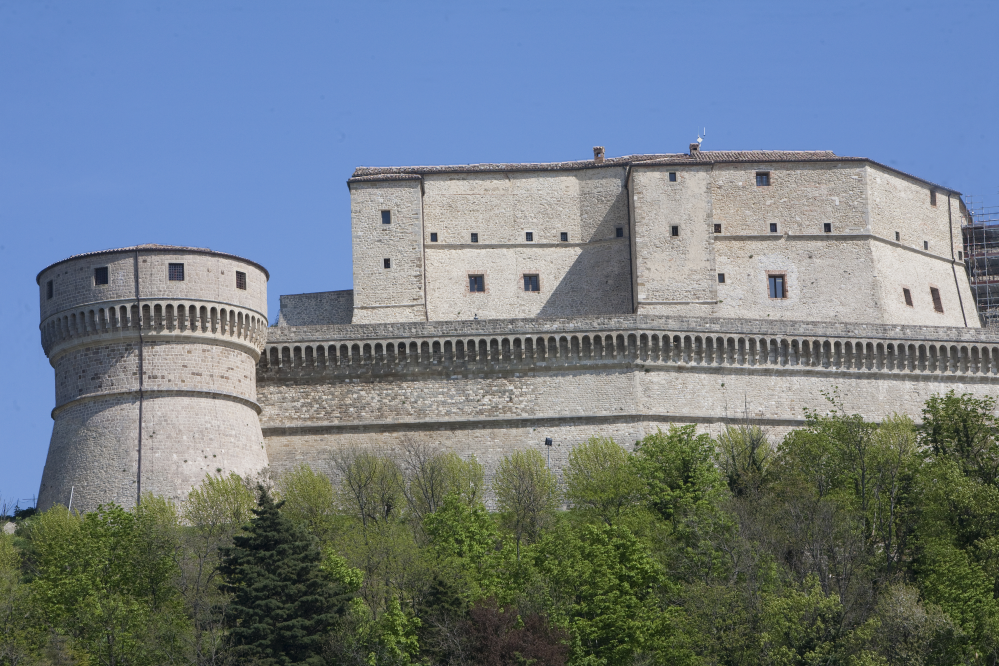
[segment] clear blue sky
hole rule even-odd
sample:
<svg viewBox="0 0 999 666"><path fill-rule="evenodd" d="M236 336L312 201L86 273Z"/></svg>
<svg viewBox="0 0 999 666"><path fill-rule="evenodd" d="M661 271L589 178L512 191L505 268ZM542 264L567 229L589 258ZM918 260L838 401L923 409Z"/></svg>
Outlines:
<svg viewBox="0 0 999 666"><path fill-rule="evenodd" d="M704 149L823 149L871 158L995 203L999 180L999 53L996 49L999 2L541 2L31 2L0 0L0 247L5 291L0 303L3 362L0 380L0 496L29 499L37 492L52 425L53 373L39 345L37 271L74 253L148 242L203 246L252 258L270 269L270 315L275 320L279 294L351 288L349 199L345 181L357 166L590 159L592 145L605 145L609 156L653 152L682 152L702 127L708 128Z"/></svg>

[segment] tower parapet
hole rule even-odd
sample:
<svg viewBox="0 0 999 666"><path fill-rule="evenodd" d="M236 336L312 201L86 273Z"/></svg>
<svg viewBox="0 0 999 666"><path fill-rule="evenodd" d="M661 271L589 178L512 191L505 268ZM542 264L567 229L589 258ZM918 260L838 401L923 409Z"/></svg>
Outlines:
<svg viewBox="0 0 999 666"><path fill-rule="evenodd" d="M266 339L267 324L266 296L267 270L246 259L206 249L156 245L145 245L73 256L39 272L42 345L56 373L56 405L52 413L54 427L39 494L39 507L44 509L61 502L85 511L110 500L125 506L133 505L140 491L180 499L207 474L234 472L251 475L267 465L256 397L255 367Z"/></svg>

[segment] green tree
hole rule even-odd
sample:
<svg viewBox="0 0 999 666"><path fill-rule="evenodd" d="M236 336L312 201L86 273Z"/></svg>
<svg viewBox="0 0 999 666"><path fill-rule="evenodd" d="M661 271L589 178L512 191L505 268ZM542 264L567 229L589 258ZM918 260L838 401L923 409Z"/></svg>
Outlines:
<svg viewBox="0 0 999 666"><path fill-rule="evenodd" d="M316 473L310 466L304 464L279 476L276 484L280 499L283 501L282 512L295 522L304 526L307 531L317 537L324 544L331 540L338 527L339 517L335 507L334 488L329 478L325 475Z"/></svg>
<svg viewBox="0 0 999 666"><path fill-rule="evenodd" d="M930 448L935 455L950 457L957 461L965 475L973 476L985 483L996 485L999 479L999 420L995 414L996 400L992 395L977 399L970 394L956 395L953 389L942 396L934 395L928 399L923 410L923 424L920 431L921 443Z"/></svg>
<svg viewBox="0 0 999 666"><path fill-rule="evenodd" d="M737 426L726 426L717 440L717 457L720 468L732 493L736 496L754 495L770 481L771 447L766 429L754 424L746 424Z"/></svg>
<svg viewBox="0 0 999 666"><path fill-rule="evenodd" d="M564 473L567 500L573 506L595 514L607 524L612 524L624 510L638 502L641 494L641 483L631 463L630 454L610 438L592 437L570 451L568 465Z"/></svg>
<svg viewBox="0 0 999 666"><path fill-rule="evenodd" d="M45 630L42 619L34 605L29 586L22 583L21 554L14 545L14 538L0 531L0 664L7 666L16 666L29 663L30 658L41 648L45 641Z"/></svg>
<svg viewBox="0 0 999 666"><path fill-rule="evenodd" d="M695 425L679 426L671 425L666 433L661 430L644 438L636 444L635 467L645 487L645 497L649 506L665 520L673 522L699 505L716 502L723 483L714 461L715 445L708 434L697 435Z"/></svg>
<svg viewBox="0 0 999 666"><path fill-rule="evenodd" d="M259 485L257 507L245 533L236 536L232 547L224 548L220 569L226 580L226 589L233 594L229 617L231 629L238 651L244 660L263 665L321 664L325 661L321 656L327 634L337 617L345 612L345 596L343 588L337 589L322 568L323 558L316 540L280 512L280 504L275 503L266 489Z"/></svg>
<svg viewBox="0 0 999 666"><path fill-rule="evenodd" d="M366 532L369 526L397 518L403 507L403 477L400 468L394 460L365 451L345 450L334 455L331 460L337 483L335 494L337 503L345 513L357 519Z"/></svg>
<svg viewBox="0 0 999 666"><path fill-rule="evenodd" d="M405 480L403 488L408 507L414 519L418 525L425 516L439 509L448 495L454 492L470 505L480 499L484 477L484 470L474 457L465 460L452 451L442 451L419 441L407 441L403 447L403 464Z"/></svg>
<svg viewBox="0 0 999 666"><path fill-rule="evenodd" d="M548 469L544 457L536 450L517 451L501 460L493 482L493 488L500 508L504 515L504 521L513 533L516 543L516 554L519 561L522 542L536 539L558 507L559 501L558 483L554 474Z"/></svg>

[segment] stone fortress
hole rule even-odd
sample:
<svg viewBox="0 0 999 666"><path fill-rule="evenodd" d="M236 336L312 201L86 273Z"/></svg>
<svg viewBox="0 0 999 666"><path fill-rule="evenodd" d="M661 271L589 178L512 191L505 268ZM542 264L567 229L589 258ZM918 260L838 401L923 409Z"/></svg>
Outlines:
<svg viewBox="0 0 999 666"><path fill-rule="evenodd" d="M129 506L145 491L180 499L207 474L290 469L304 463L325 470L333 451L355 447L391 452L412 441L447 447L485 463L488 476L502 456L518 448L539 448L551 436L553 466L561 465L573 445L599 433L627 445L669 423L694 423L711 433L748 417L782 432L803 423L803 408L827 410L826 393L836 390L846 409L876 420L895 411L919 419L923 401L945 390L992 396L999 385L999 335L981 326L963 255L962 228L972 221L959 193L870 160L824 152L702 151L693 143L688 153L607 158L596 148L593 161L357 169L350 179L354 290L282 296L277 326L267 327L266 271L254 262L206 249L150 245L78 255L52 265L39 274L42 343L56 374L55 424L39 496L41 509L61 502L85 510L109 500Z"/></svg>

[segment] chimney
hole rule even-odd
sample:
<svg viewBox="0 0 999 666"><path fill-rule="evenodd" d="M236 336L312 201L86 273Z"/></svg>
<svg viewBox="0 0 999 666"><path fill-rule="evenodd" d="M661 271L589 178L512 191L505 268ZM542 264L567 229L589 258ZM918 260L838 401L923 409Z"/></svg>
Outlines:
<svg viewBox="0 0 999 666"><path fill-rule="evenodd" d="M605 154L604 147L600 146L593 146L594 161L597 163L602 163L605 158Z"/></svg>
<svg viewBox="0 0 999 666"><path fill-rule="evenodd" d="M692 157L695 153L699 152L700 143L698 142L693 142L689 144L689 152Z"/></svg>

